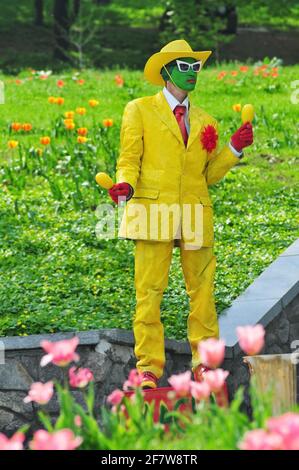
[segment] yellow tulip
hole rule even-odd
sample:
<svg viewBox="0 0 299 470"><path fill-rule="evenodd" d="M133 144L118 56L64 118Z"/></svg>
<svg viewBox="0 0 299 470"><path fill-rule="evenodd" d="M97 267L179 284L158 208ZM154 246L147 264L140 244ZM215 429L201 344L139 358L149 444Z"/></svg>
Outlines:
<svg viewBox="0 0 299 470"><path fill-rule="evenodd" d="M107 118L109 119L105 119L103 120L103 124L105 127L109 127L113 126L113 119Z"/></svg>
<svg viewBox="0 0 299 470"><path fill-rule="evenodd" d="M232 107L235 112L240 112L241 110L241 104L239 103L235 104L232 106Z"/></svg>
<svg viewBox="0 0 299 470"><path fill-rule="evenodd" d="M99 103L100 102L94 99L91 99L88 101L90 106L93 107L97 106Z"/></svg>
<svg viewBox="0 0 299 470"><path fill-rule="evenodd" d="M77 138L77 142L82 144L86 143L88 139L86 137L82 136L78 136Z"/></svg>
<svg viewBox="0 0 299 470"><path fill-rule="evenodd" d="M88 129L84 127L80 128L78 128L77 131L78 135L82 136L86 136L88 132Z"/></svg>
<svg viewBox="0 0 299 470"><path fill-rule="evenodd" d="M243 124L247 122L252 122L254 118L254 109L253 105L249 104L245 104L242 109L241 117L242 121Z"/></svg>
<svg viewBox="0 0 299 470"><path fill-rule="evenodd" d="M97 183L98 184L104 188L106 189L110 189L114 184L110 176L107 174L103 172L101 172L97 174L95 178Z"/></svg>
<svg viewBox="0 0 299 470"><path fill-rule="evenodd" d="M22 123L22 128L23 130L28 132L32 130L32 125L29 123L24 123L23 125Z"/></svg>
<svg viewBox="0 0 299 470"><path fill-rule="evenodd" d="M14 148L18 146L18 141L14 140L10 140L9 142L8 140L8 147L13 149Z"/></svg>
<svg viewBox="0 0 299 470"><path fill-rule="evenodd" d="M73 130L75 128L75 124L73 120L69 119L65 120L64 122L66 129L71 130Z"/></svg>
<svg viewBox="0 0 299 470"><path fill-rule="evenodd" d="M62 97L59 97L55 98L55 103L59 105L65 104L64 103L64 98Z"/></svg>
<svg viewBox="0 0 299 470"><path fill-rule="evenodd" d="M87 114L86 113L86 108L82 107L77 107L76 109L76 113L80 114L81 115Z"/></svg>
<svg viewBox="0 0 299 470"><path fill-rule="evenodd" d="M44 145L49 145L51 141L51 140L49 136L44 136L40 138L40 143Z"/></svg>
<svg viewBox="0 0 299 470"><path fill-rule="evenodd" d="M14 131L18 131L19 130L22 128L22 124L17 122L13 122L11 125L11 127Z"/></svg>
<svg viewBox="0 0 299 470"><path fill-rule="evenodd" d="M69 119L73 119L74 117L74 113L75 115L74 111L68 111L64 113L65 117L65 118Z"/></svg>

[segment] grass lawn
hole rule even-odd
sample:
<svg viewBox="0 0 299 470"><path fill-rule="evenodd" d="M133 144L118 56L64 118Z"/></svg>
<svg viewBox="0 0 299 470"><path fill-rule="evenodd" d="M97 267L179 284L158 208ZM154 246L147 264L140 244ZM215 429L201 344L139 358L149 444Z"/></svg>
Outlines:
<svg viewBox="0 0 299 470"><path fill-rule="evenodd" d="M34 333L79 330L115 327L130 328L135 304L133 242L118 240L98 240L95 235L96 215L94 209L100 201L110 201L105 191L95 186L94 175L99 171L107 171L113 176L118 153L120 124L124 106L130 99L156 93L159 89L146 83L139 71L117 70L104 71L87 70L78 75L69 71L43 80L25 69L18 77L0 76L5 85L5 104L0 106L1 143L0 150L0 335L25 335ZM291 82L298 78L299 66L279 68L277 77L263 76L267 69L254 76L252 66L246 73L230 74L240 66L226 66L226 75L219 80L220 68L208 67L202 72L196 89L191 96L192 102L202 107L219 120L222 144L228 141L231 134L240 124L240 114L232 110L232 104L252 102L256 107L255 143L238 165L232 169L222 181L209 189L214 202L216 246L218 265L215 290L217 309L220 314L298 235L298 218L296 194L298 186L298 106L291 103ZM162 304L162 313L167 337L184 338L188 311L188 301L179 262L179 250L175 249L169 282ZM65 112L85 106L86 115L75 114L76 127L87 127L89 140L84 144L77 143L75 130L66 130L63 121ZM12 131L11 122L32 124L32 131ZM48 103L49 96L65 98L62 105ZM118 87L113 79L117 73L124 78L124 86ZM50 136L51 144L44 147L40 142L41 136ZM102 122L106 118L114 119L112 127L105 127ZM99 100L98 107L89 107L89 99ZM8 140L18 141L18 147L8 148ZM56 80L63 80L65 86L58 88ZM85 79L80 86L77 78Z"/></svg>

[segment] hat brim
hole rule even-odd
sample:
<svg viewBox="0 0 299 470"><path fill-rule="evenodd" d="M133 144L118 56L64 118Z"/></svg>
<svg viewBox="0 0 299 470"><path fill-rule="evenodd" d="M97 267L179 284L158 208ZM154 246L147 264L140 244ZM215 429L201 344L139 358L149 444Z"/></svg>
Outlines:
<svg viewBox="0 0 299 470"><path fill-rule="evenodd" d="M159 52L152 55L145 64L144 73L145 78L151 83L155 85L164 86L164 81L160 73L162 67L173 60L183 57L190 57L202 61L202 66L204 64L212 52L213 51L206 51L190 52L186 51L182 52L174 52Z"/></svg>

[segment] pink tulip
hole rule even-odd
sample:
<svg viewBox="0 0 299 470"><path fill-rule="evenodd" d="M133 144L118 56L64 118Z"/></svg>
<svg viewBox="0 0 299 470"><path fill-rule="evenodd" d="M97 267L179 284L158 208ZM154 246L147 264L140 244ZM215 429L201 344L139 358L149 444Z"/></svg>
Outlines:
<svg viewBox="0 0 299 470"><path fill-rule="evenodd" d="M211 392L208 383L203 381L204 382L193 382L192 380L191 385L191 394L195 400L205 400L209 397Z"/></svg>
<svg viewBox="0 0 299 470"><path fill-rule="evenodd" d="M124 396L124 394L121 390L117 389L116 388L107 398L107 402L111 404L112 405L116 405L120 404Z"/></svg>
<svg viewBox="0 0 299 470"><path fill-rule="evenodd" d="M226 379L229 374L229 372L222 369L215 369L217 370L209 371L205 372L204 377L204 382L205 382L209 385L210 389L211 392L216 393L220 391L223 387Z"/></svg>
<svg viewBox="0 0 299 470"><path fill-rule="evenodd" d="M80 415L76 415L74 419L74 423L77 427L81 427L82 425L82 417L81 419Z"/></svg>
<svg viewBox="0 0 299 470"><path fill-rule="evenodd" d="M285 450L299 450L299 414L289 412L280 416L271 418L267 422L267 429L272 433L276 433L281 437L283 441L283 445Z"/></svg>
<svg viewBox="0 0 299 470"><path fill-rule="evenodd" d="M219 366L223 362L225 354L225 343L223 340L219 340L212 338L208 339L200 342L198 347L200 359L203 365L211 368L215 368Z"/></svg>
<svg viewBox="0 0 299 470"><path fill-rule="evenodd" d="M79 360L79 356L75 353L75 349L76 349L79 343L79 338L75 337L69 340L64 340L56 342L42 341L41 344L42 347L48 354L43 357L41 361L41 365L42 367L46 365L51 362L56 365L63 367L67 366L70 362Z"/></svg>
<svg viewBox="0 0 299 470"><path fill-rule="evenodd" d="M33 450L73 450L78 447L79 447L82 442L83 441L81 437L76 437L73 432L69 429L64 429L51 433L44 430L39 430L34 433L33 439L30 443L30 448Z"/></svg>
<svg viewBox="0 0 299 470"><path fill-rule="evenodd" d="M25 435L23 433L17 432L10 438L1 433L0 434L0 451L4 451L6 450L10 451L23 450L23 443L25 439Z"/></svg>
<svg viewBox="0 0 299 470"><path fill-rule="evenodd" d="M269 433L262 429L255 429L257 430L250 431L245 434L243 441L238 445L241 450L283 450L283 439L279 434L275 433Z"/></svg>
<svg viewBox="0 0 299 470"><path fill-rule="evenodd" d="M237 334L240 346L243 351L249 355L255 355L260 352L264 345L264 341L265 331L262 325L258 324L254 326L236 327Z"/></svg>
<svg viewBox="0 0 299 470"><path fill-rule="evenodd" d="M69 369L69 381L71 386L73 387L80 388L84 388L90 382L94 380L94 378L93 374L91 370L87 368L80 368L76 370L76 369L77 368L73 367Z"/></svg>
<svg viewBox="0 0 299 470"><path fill-rule="evenodd" d="M189 394L190 393L191 385L191 371L185 371L187 372L176 375L172 375L168 380L168 381L173 388L177 393L180 396L185 396Z"/></svg>
<svg viewBox="0 0 299 470"><path fill-rule="evenodd" d="M142 372L137 370L138 369L132 369L129 374L128 380L125 381L123 387L124 390L129 390L127 389L139 387L142 383L143 377Z"/></svg>
<svg viewBox="0 0 299 470"><path fill-rule="evenodd" d="M24 398L24 402L27 403L31 402L35 402L41 405L47 404L50 400L52 397L54 392L53 387L53 383L54 382L50 381L44 384L40 382L37 382L32 384L27 396Z"/></svg>
<svg viewBox="0 0 299 470"><path fill-rule="evenodd" d="M113 413L117 413L119 410L120 409L120 412L123 414L125 414L126 410L126 407L123 405L120 406L120 407L119 409L117 405L113 405L111 409L112 414Z"/></svg>

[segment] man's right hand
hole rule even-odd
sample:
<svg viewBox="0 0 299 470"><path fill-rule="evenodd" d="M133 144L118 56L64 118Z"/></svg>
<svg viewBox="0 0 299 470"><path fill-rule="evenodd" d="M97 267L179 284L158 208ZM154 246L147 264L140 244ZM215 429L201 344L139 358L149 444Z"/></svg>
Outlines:
<svg viewBox="0 0 299 470"><path fill-rule="evenodd" d="M252 125L250 122L246 122L232 135L231 140L231 144L234 148L236 151L241 152L245 147L250 146L253 142L253 130Z"/></svg>
<svg viewBox="0 0 299 470"><path fill-rule="evenodd" d="M125 196L127 202L133 195L134 191L132 187L129 183L123 182L115 184L108 191L111 198L117 205L118 203L118 197L122 196L123 197Z"/></svg>

